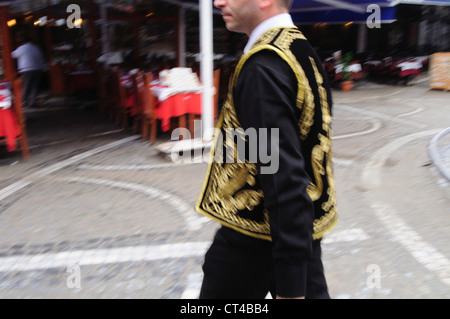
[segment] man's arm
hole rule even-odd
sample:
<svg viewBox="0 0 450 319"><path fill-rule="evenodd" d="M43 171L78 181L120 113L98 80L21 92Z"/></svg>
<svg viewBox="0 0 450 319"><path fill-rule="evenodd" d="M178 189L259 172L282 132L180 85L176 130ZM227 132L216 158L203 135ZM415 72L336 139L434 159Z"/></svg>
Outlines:
<svg viewBox="0 0 450 319"><path fill-rule="evenodd" d="M260 133L259 129L267 129L268 133L266 144L270 152L277 151L270 149L273 129L279 128L278 170L270 174L259 174L260 179L264 193L265 206L269 213L269 219L273 244L273 252L277 295L288 298L305 296L307 276L307 262L311 252L314 215L313 203L306 191L310 179L306 171L297 121L298 117L298 111L296 106L297 88L297 82L294 74L286 62L281 59L275 52L263 51L256 54L247 61L239 76L234 96L238 118L244 130L253 127ZM260 172L262 164L259 160L257 164Z"/></svg>
<svg viewBox="0 0 450 319"><path fill-rule="evenodd" d="M15 59L20 58L18 57L22 54L21 53L20 47L18 48L12 52L11 53L11 57Z"/></svg>

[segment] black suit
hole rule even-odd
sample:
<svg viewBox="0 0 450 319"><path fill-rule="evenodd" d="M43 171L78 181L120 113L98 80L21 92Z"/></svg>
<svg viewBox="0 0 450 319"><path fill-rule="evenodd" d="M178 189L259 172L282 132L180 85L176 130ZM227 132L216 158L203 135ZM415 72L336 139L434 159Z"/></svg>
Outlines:
<svg viewBox="0 0 450 319"><path fill-rule="evenodd" d="M267 210L269 217L271 241L250 237L224 226L217 233L213 244L205 257L204 271L205 275L200 298L263 298L269 292L285 297L305 296L309 298L329 298L321 260L320 240L313 240L314 203L305 190L312 179L306 170L303 142L299 137L298 119L301 111L296 107L298 85L296 77L290 66L273 51L263 50L253 55L245 64L240 73L233 92L234 102L237 117L244 130L249 128L266 129L269 134L267 143L270 147L271 128L279 128L279 168L274 174L258 174L258 180L264 193L264 206ZM260 170L262 164L259 160L256 167Z"/></svg>

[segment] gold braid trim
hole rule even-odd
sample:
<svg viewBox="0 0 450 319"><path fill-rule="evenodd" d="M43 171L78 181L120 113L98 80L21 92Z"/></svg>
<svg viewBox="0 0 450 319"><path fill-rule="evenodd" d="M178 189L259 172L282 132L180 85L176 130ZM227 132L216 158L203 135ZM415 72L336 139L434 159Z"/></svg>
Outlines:
<svg viewBox="0 0 450 319"><path fill-rule="evenodd" d="M237 213L241 210L247 209L251 212L256 206L260 205L263 198L263 190L243 189L246 185L254 186L256 182L255 177L257 173L256 165L247 161L243 163L237 162L238 158L236 148L234 148L232 163L226 163L227 159L223 158L223 143L227 143L227 140L224 141L220 133L215 136L214 146L210 155L215 159L209 165L200 199L196 206L196 210L200 213L224 225L242 233L258 238L267 240L271 240L268 216L268 212L264 209L264 220L260 222L240 217ZM223 129L240 127L235 112L234 108L230 105L228 100L225 104L217 125L216 133Z"/></svg>
<svg viewBox="0 0 450 319"><path fill-rule="evenodd" d="M322 194L323 190L322 175L326 174L327 178L328 188L327 190L328 200L320 206L325 213L320 219L314 221L314 236L318 237L321 234L320 238L326 230L327 232L336 225L337 221L336 203L335 186L332 165L332 154L331 139L332 135L331 126L332 119L328 102L326 90L323 86L323 78L318 69L314 59L310 57L311 64L314 70L315 76L319 90L321 104L322 120L322 128L327 136L320 134L318 137L321 144L314 146L312 157L312 162L317 188L313 191L315 198L318 193ZM326 173L325 170L322 164L325 156ZM314 188L314 184L311 183L307 189Z"/></svg>

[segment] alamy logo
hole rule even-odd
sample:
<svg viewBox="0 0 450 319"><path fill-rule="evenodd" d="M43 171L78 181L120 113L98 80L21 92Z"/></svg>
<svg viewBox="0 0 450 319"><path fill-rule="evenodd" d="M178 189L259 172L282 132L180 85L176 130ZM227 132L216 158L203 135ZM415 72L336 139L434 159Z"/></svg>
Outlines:
<svg viewBox="0 0 450 319"><path fill-rule="evenodd" d="M68 266L66 272L71 274L67 277L66 284L69 289L81 289L81 270L79 264L75 264L73 265Z"/></svg>
<svg viewBox="0 0 450 319"><path fill-rule="evenodd" d="M367 277L366 284L368 288L381 288L381 269L379 265L375 264L369 264L367 268L366 272L370 275Z"/></svg>
<svg viewBox="0 0 450 319"><path fill-rule="evenodd" d="M218 129L213 130L216 138L216 150L224 150L224 152L218 151L212 157L206 148L202 153L201 149L195 149L190 131L185 128L177 128L171 133L171 140L178 140L181 135L184 141L172 149L170 157L174 163L196 163L205 162L209 163L213 162L218 163L260 163L260 174L273 174L277 172L279 168L279 128L262 128L258 129L253 128L249 128L244 131L242 128L226 128L224 133ZM194 121L194 128L201 128L201 121ZM194 149L194 158L192 158L191 149Z"/></svg>
<svg viewBox="0 0 450 319"><path fill-rule="evenodd" d="M379 5L375 4L370 4L367 8L366 12L370 12L371 13L368 17L366 21L367 26L371 29L376 28L381 28L381 9Z"/></svg>
<svg viewBox="0 0 450 319"><path fill-rule="evenodd" d="M79 5L75 4L69 4L66 10L67 13L71 13L66 20L67 27L72 29L73 28L81 28L81 9Z"/></svg>

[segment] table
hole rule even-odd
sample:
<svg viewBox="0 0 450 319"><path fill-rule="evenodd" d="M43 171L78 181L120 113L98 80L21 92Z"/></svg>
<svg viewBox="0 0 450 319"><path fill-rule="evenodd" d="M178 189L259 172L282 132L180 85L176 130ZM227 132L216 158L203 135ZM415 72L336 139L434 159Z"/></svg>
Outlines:
<svg viewBox="0 0 450 319"><path fill-rule="evenodd" d="M156 109L155 113L156 113L157 118L161 120L161 128L164 133L170 129L170 117L180 117L186 114L190 114L201 115L202 109L202 94L196 93L179 93L169 97L163 101L158 100Z"/></svg>
<svg viewBox="0 0 450 319"><path fill-rule="evenodd" d="M6 142L7 150L12 152L17 146L16 139L21 133L20 129L18 125L16 117L14 113L11 108L12 102L12 98L11 87L9 82L4 81L0 83L0 138L4 138Z"/></svg>
<svg viewBox="0 0 450 319"><path fill-rule="evenodd" d="M350 75L350 79L353 80L357 80L361 78L362 76L362 69L361 64L357 63L353 63L345 67L345 71L351 73ZM343 64L336 64L335 67L335 80L340 80L342 79L342 75L344 68Z"/></svg>
<svg viewBox="0 0 450 319"><path fill-rule="evenodd" d="M151 88L152 92L158 99L155 112L158 119L161 120L161 128L164 133L170 129L170 117L180 117L186 114L202 115L202 88L200 87L188 89L175 89L153 85Z"/></svg>
<svg viewBox="0 0 450 319"><path fill-rule="evenodd" d="M362 70L361 65L357 63L352 64L348 65L345 69L346 72L357 73L361 72ZM337 64L335 67L336 73L340 73L343 72L343 64Z"/></svg>
<svg viewBox="0 0 450 319"><path fill-rule="evenodd" d="M397 66L400 78L401 77L405 77L409 75L416 75L420 73L422 68L422 63L420 62L412 62L406 61L408 62L403 62L398 64Z"/></svg>
<svg viewBox="0 0 450 319"><path fill-rule="evenodd" d="M17 120L15 115L10 108L6 109L7 108L0 108L0 139L5 138L7 149L8 152L15 150L17 146L16 137L20 135L21 133L20 129L18 125Z"/></svg>

